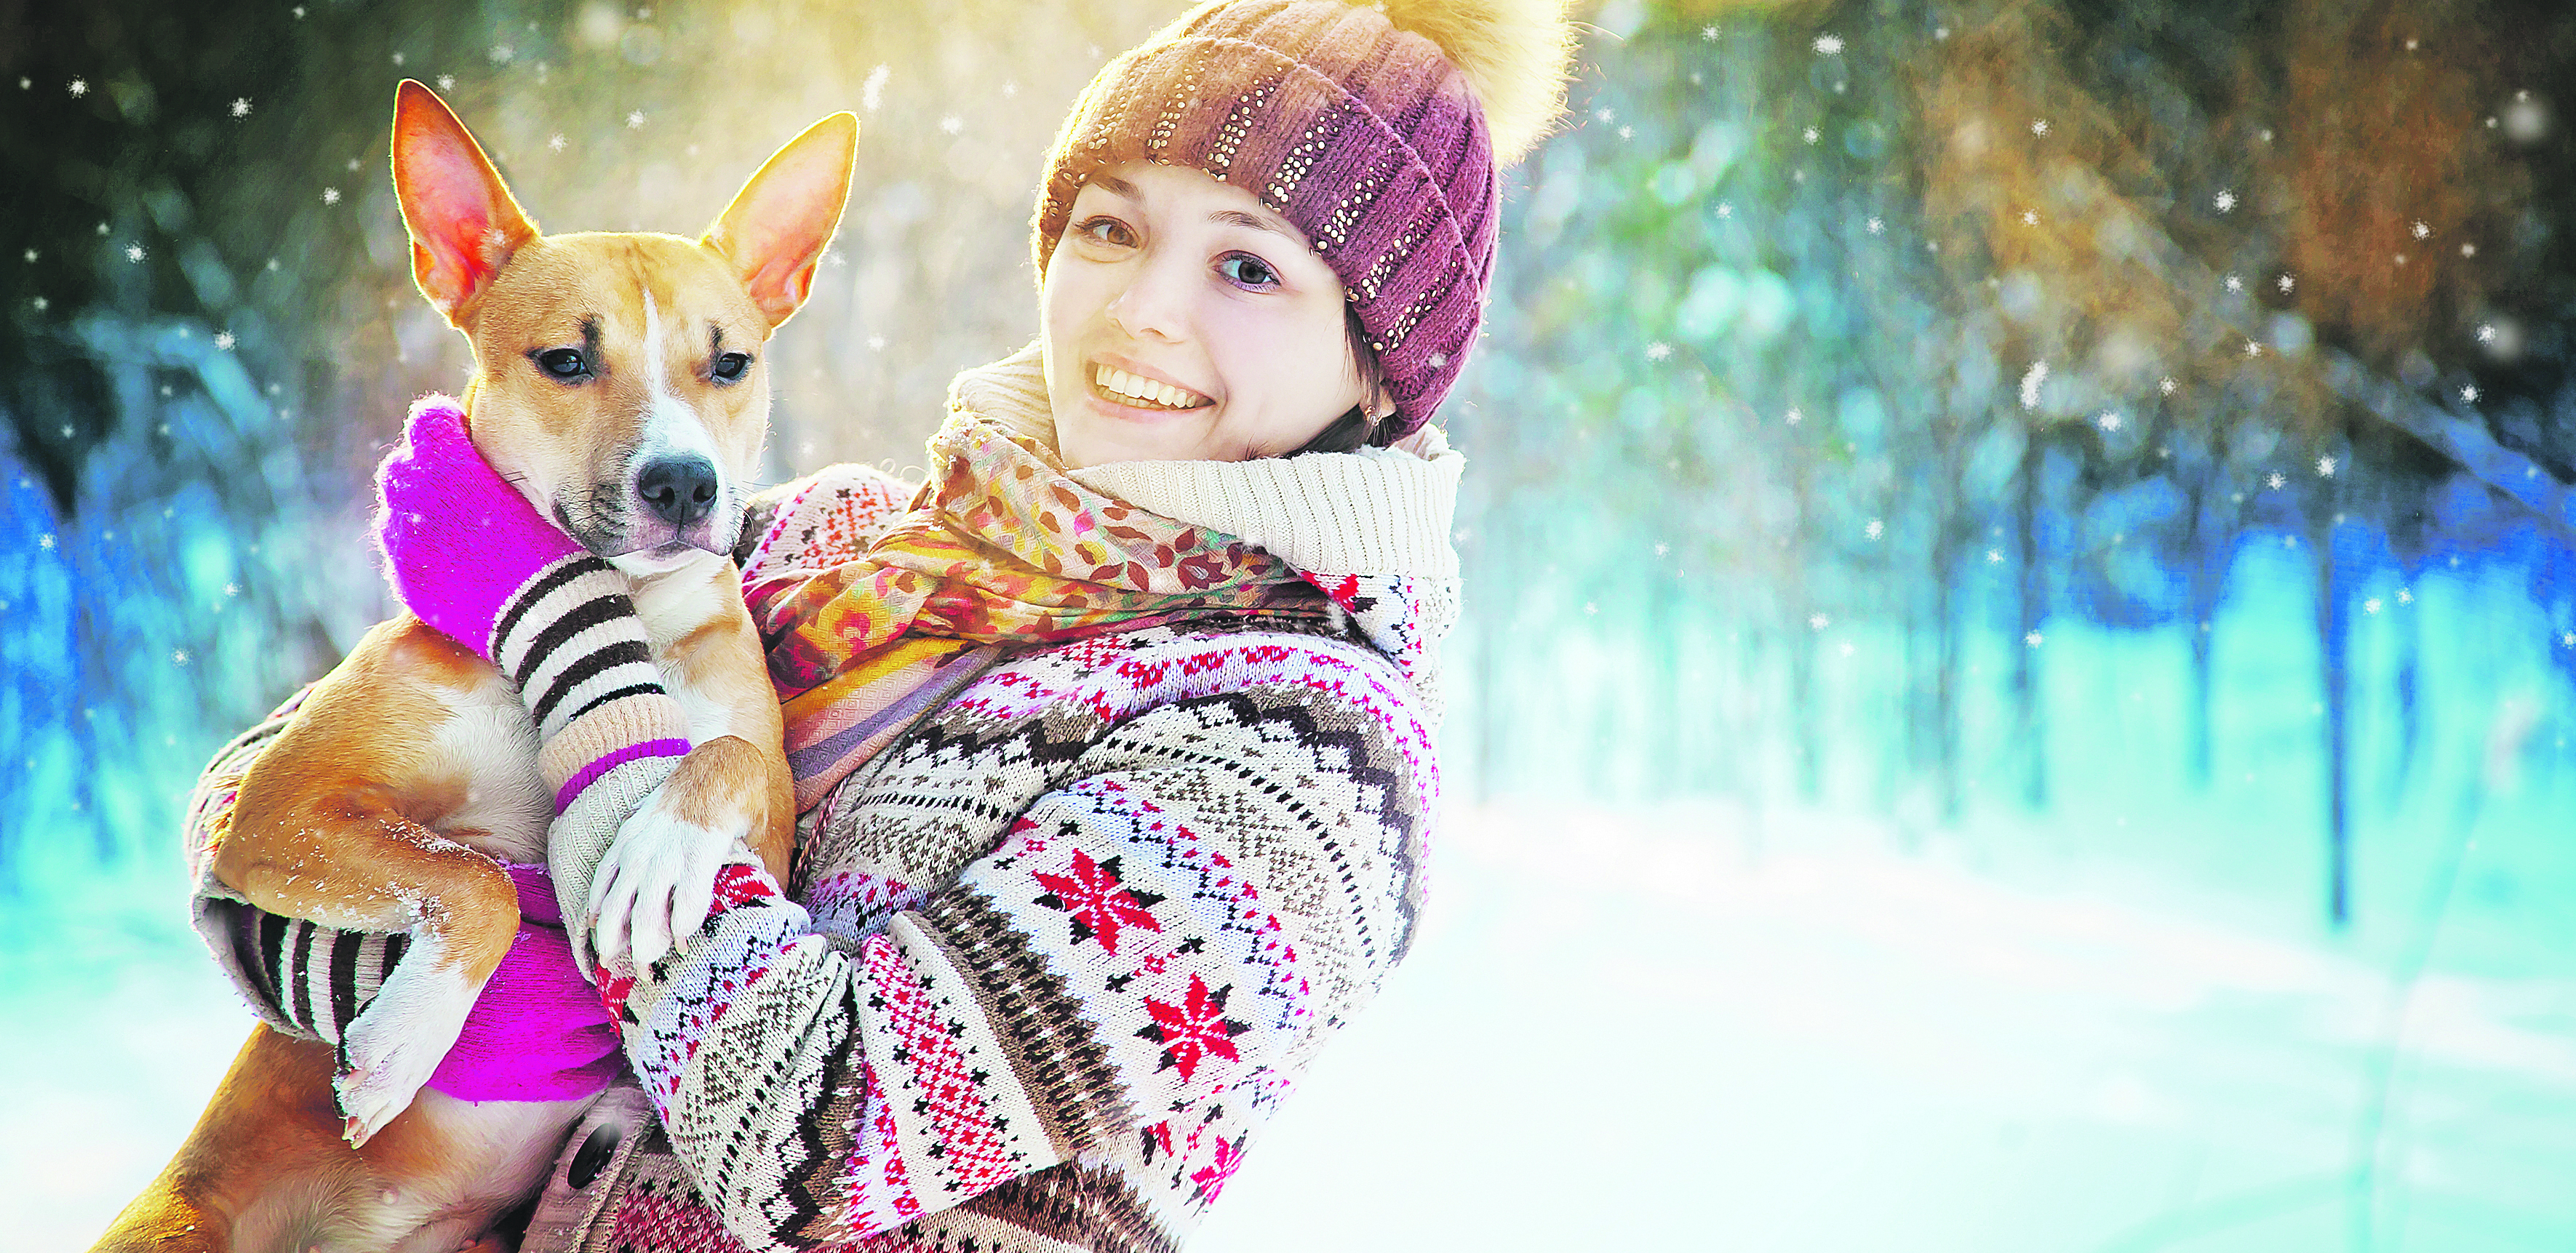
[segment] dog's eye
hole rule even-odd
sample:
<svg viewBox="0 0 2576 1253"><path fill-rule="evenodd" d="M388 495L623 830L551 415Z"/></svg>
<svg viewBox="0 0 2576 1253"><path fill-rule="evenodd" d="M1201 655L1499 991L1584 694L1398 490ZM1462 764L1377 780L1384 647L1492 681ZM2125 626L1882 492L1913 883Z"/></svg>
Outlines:
<svg viewBox="0 0 2576 1253"><path fill-rule="evenodd" d="M745 376L751 364L751 355L737 352L729 352L718 355L710 369L716 381L729 383L738 381Z"/></svg>
<svg viewBox="0 0 2576 1253"><path fill-rule="evenodd" d="M575 381L590 375L591 369L580 350L568 348L555 348L538 353L535 359L539 368L552 377L560 380Z"/></svg>

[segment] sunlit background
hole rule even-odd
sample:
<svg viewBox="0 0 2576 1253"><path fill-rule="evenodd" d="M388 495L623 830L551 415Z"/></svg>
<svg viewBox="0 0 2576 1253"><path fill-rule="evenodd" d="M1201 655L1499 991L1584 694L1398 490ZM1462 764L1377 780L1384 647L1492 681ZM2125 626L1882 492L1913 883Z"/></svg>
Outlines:
<svg viewBox="0 0 2576 1253"><path fill-rule="evenodd" d="M1423 940L1381 999L1322 1060L1215 1209L1195 1249L2508 1250L2576 1248L2576 536L2575 18L2553 0L1914 0L1749 7L1590 7L1567 126L1513 172L1488 337L1442 416L1471 460L1458 525L1470 610L1447 650L1446 813ZM1026 229L1042 152L1080 84L1175 11L1169 3L161 3L0 4L0 1023L0 1199L18 1248L81 1249L175 1148L250 1022L186 932L175 838L184 790L216 744L331 663L389 604L366 558L364 483L412 395L463 383L466 348L413 291L385 153L394 83L411 75L443 91L547 228L701 231L765 154L826 111L863 118L857 190L809 305L776 340L775 479L841 459L916 465L951 373L1015 349L1037 325Z"/></svg>

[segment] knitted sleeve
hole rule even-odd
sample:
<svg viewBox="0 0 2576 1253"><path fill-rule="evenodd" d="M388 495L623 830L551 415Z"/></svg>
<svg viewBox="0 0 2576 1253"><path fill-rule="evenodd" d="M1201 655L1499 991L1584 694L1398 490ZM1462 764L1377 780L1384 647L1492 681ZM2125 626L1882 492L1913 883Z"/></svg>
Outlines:
<svg viewBox="0 0 2576 1253"><path fill-rule="evenodd" d="M680 1158L733 1235L755 1249L802 1249L864 1237L961 1204L1007 1181L1106 1145L1159 1147L1184 1195L1210 1201L1309 1053L1366 1000L1409 942L1428 782L1415 775L1405 742L1373 713L1318 690L1282 688L1176 702L1147 711L1086 749L1062 783L1019 814L1000 845L926 897L898 883L885 889L918 901L851 945L811 934L807 914L754 872L728 882L725 908L688 949L636 984L609 983L634 1063ZM628 1214L620 1229L652 1230L653 1215Z"/></svg>

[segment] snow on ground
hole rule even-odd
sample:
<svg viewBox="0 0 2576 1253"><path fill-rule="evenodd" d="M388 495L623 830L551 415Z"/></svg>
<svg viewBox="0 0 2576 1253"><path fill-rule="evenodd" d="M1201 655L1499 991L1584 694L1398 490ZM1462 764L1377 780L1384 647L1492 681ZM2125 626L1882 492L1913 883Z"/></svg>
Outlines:
<svg viewBox="0 0 2576 1253"><path fill-rule="evenodd" d="M2576 1233L2576 977L2429 972L2409 985L2327 941L2259 932L2155 890L2065 883L2037 891L1963 869L1939 847L1909 857L1870 823L1770 815L1760 857L1738 836L1746 815L1707 805L1655 811L1504 809L1456 814L1447 825L1420 943L1378 1002L1330 1048L1232 1182L1192 1248L1199 1253L1316 1249L2193 1251L2565 1249ZM41 930L27 913L0 913L0 1095L0 1212L21 1216L12 1248L79 1250L167 1159L250 1024L185 933L172 900L176 880L77 892Z"/></svg>

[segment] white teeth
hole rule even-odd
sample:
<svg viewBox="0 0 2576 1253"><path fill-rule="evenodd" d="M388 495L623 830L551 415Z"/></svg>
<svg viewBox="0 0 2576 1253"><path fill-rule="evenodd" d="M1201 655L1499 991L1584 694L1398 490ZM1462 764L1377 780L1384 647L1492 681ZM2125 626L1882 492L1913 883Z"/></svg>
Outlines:
<svg viewBox="0 0 2576 1253"><path fill-rule="evenodd" d="M1121 395L1173 408L1191 408L1201 403L1202 398L1174 386L1143 378L1104 364L1096 367L1095 382L1102 389Z"/></svg>

